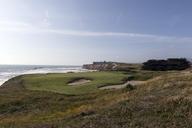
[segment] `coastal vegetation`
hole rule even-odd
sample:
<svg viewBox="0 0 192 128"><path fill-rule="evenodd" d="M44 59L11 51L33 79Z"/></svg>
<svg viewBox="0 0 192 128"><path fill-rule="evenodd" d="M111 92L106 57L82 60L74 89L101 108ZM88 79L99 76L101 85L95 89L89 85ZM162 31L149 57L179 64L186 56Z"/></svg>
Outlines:
<svg viewBox="0 0 192 128"><path fill-rule="evenodd" d="M10 80L0 87L0 127L3 128L110 128L115 127L119 128L152 127L162 128L167 127L171 128L182 127L188 128L192 127L192 117L191 119L192 111L191 88L192 82L192 73L190 70L178 71L150 71L142 70L139 68L135 68L128 71L100 71L79 73L39 74L18 76ZM125 88L101 90L100 87L124 83L127 81L144 81L143 84L137 85L128 84ZM69 85L70 83L82 81L89 81L82 84Z"/></svg>
<svg viewBox="0 0 192 128"><path fill-rule="evenodd" d="M147 70L161 71L174 70L184 70L190 67L191 65L189 61L187 59L183 58L177 59L179 58L170 58L172 59L162 60L148 60L147 62L143 63L142 69Z"/></svg>

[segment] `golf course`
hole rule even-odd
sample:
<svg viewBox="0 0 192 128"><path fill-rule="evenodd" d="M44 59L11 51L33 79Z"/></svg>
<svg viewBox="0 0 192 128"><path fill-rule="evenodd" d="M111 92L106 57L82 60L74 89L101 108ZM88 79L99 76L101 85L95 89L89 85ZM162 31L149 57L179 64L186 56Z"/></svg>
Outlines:
<svg viewBox="0 0 192 128"><path fill-rule="evenodd" d="M146 71L138 68L127 71L99 71L72 73L56 73L40 74L22 75L11 79L2 85L0 89L0 127L3 128L80 128L89 128L90 126L103 128L116 127L146 127L146 122L152 122L150 125L154 126L159 125L159 127L170 126L174 125L168 121L173 120L176 126L177 125L185 127L190 127L192 125L184 122L185 119L190 120L189 115L192 111L191 107L192 103L190 100L191 91L190 86L192 82L192 74L189 70L183 71ZM125 84L128 80L130 83L119 88L109 88L116 86ZM135 84L131 85L130 82L137 83L137 81L142 81L140 85ZM106 89L100 89L104 87L110 87Z"/></svg>

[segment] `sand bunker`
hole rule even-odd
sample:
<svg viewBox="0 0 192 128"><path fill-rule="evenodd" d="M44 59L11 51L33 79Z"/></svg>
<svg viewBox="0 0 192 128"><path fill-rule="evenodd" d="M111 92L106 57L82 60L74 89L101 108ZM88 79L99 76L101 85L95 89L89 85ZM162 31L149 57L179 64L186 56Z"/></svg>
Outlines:
<svg viewBox="0 0 192 128"><path fill-rule="evenodd" d="M126 83L117 85L111 85L98 88L102 90L109 89L119 89L124 88L129 84L134 85L132 86L137 86L145 83L147 81L127 81Z"/></svg>
<svg viewBox="0 0 192 128"><path fill-rule="evenodd" d="M91 82L91 80L85 79L79 79L77 80L76 80L72 82L68 83L68 85L81 85Z"/></svg>

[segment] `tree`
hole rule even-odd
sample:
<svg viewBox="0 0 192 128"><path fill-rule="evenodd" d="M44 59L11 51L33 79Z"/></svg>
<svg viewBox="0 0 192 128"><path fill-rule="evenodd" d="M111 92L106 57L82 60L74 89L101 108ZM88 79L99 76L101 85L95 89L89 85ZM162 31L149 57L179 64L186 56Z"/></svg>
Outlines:
<svg viewBox="0 0 192 128"><path fill-rule="evenodd" d="M159 71L174 70L183 70L189 68L191 65L189 61L187 59L183 58L169 58L171 59L163 60L158 60L152 59L154 60L148 60L148 61L143 63L142 69L147 70Z"/></svg>

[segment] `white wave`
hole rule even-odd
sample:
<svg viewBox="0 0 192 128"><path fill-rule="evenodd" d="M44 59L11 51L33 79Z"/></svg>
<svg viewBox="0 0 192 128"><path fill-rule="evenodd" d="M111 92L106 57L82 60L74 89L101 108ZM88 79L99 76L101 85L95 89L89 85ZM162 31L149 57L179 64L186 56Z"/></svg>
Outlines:
<svg viewBox="0 0 192 128"><path fill-rule="evenodd" d="M38 74L55 73L59 73L76 72L84 72L88 70L82 69L82 67L69 67L71 66L59 67L50 66L40 67L28 66L22 67L23 66L18 67L16 66L12 67L11 66L9 67L5 67L7 68L3 67L2 69L0 65L0 86L8 80L12 78L20 75L29 74Z"/></svg>

